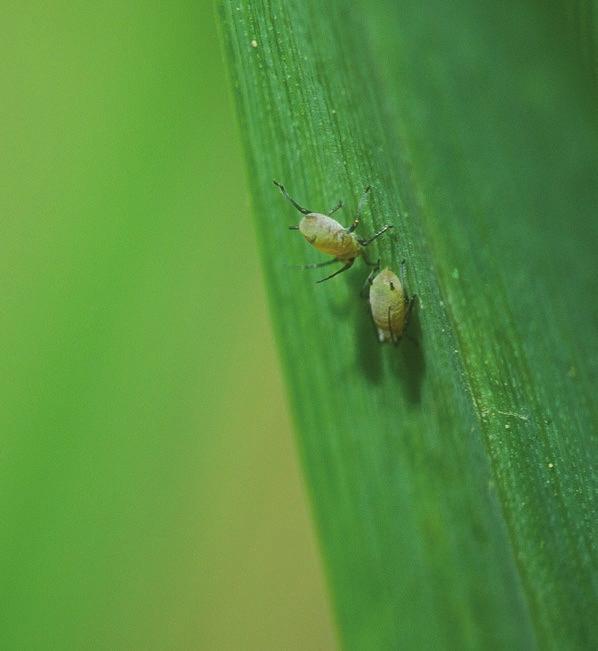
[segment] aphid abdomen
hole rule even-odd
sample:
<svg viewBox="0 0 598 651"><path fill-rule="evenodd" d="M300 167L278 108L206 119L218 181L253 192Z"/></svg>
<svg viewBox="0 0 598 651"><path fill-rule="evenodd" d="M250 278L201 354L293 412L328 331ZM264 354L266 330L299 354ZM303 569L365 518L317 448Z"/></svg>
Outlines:
<svg viewBox="0 0 598 651"><path fill-rule="evenodd" d="M317 213L311 213L302 218L298 228L307 241L317 249L340 260L352 260L360 254L361 248L356 236L331 217Z"/></svg>
<svg viewBox="0 0 598 651"><path fill-rule="evenodd" d="M405 304L404 302L399 306L388 306L385 311L381 308L374 317L377 328L380 342L389 341L395 343L401 338L405 325Z"/></svg>
<svg viewBox="0 0 598 651"><path fill-rule="evenodd" d="M400 339L405 328L407 312L407 305L403 288L399 278L389 269L385 269L373 279L370 289L370 304L372 317L377 328L380 342L389 341L395 343Z"/></svg>

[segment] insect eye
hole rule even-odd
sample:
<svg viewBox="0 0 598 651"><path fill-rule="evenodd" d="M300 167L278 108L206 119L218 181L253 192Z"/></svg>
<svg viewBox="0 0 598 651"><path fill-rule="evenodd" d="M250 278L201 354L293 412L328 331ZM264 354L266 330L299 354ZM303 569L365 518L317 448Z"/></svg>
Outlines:
<svg viewBox="0 0 598 651"><path fill-rule="evenodd" d="M395 289L394 285L392 281L389 281L390 289L393 290Z"/></svg>

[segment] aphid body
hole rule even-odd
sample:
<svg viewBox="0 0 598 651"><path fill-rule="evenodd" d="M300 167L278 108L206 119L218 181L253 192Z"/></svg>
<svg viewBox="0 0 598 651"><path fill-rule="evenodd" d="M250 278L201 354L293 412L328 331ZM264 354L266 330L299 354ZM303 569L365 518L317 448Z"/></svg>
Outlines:
<svg viewBox="0 0 598 651"><path fill-rule="evenodd" d="M303 217L298 225L298 229L307 241L317 249L341 261L355 260L362 252L363 247L355 233L341 225L338 221L329 216L318 213L309 213Z"/></svg>
<svg viewBox="0 0 598 651"><path fill-rule="evenodd" d="M386 342L397 343L401 338L405 330L413 302L413 298L409 299L406 294L401 281L397 275L388 268L385 268L375 276L370 285L369 296L372 317L378 332L378 338L381 343Z"/></svg>
<svg viewBox="0 0 598 651"><path fill-rule="evenodd" d="M349 227L345 227L330 216L343 206L341 201L334 208L330 210L328 215L308 210L299 205L288 193L282 184L274 180L275 185L279 188L283 195L303 216L298 225L289 227L293 230L298 230L310 244L320 251L334 258L324 262L304 266L304 268L316 268L337 262L343 262L343 266L332 274L316 282L320 283L329 279L350 268L357 257L362 256L367 264L371 264L365 254L365 247L393 226L386 225L368 239L360 239L355 232L360 220L360 214L371 187L367 187L359 203L356 216L352 223Z"/></svg>

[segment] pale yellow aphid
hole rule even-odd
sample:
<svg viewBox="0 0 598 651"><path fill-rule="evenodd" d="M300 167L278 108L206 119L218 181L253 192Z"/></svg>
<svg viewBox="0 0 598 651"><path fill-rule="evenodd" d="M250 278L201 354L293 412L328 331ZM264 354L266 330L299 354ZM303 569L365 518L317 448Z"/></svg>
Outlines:
<svg viewBox="0 0 598 651"><path fill-rule="evenodd" d="M406 328L415 297L408 297L404 288L404 284L395 273L387 267L378 273L376 269L367 280L370 284L369 295L370 306L373 320L377 329L378 338L381 343L387 342L398 343L403 335ZM401 269L403 277L403 263ZM376 274L372 281L372 274Z"/></svg>
<svg viewBox="0 0 598 651"><path fill-rule="evenodd" d="M364 248L393 226L387 224L367 240L361 239L354 232L359 223L361 211L371 188L368 186L359 202L356 217L348 229L330 216L343 206L341 201L327 214L317 213L306 209L299 205L288 193L281 183L274 181L275 185L279 188L285 198L300 212L304 215L298 226L291 226L291 230L299 230L306 240L316 248L334 259L323 262L304 266L303 268L317 268L338 262L344 263L342 267L330 275L317 281L319 283L329 279L350 268L357 257L362 256L367 264L371 264L367 259Z"/></svg>

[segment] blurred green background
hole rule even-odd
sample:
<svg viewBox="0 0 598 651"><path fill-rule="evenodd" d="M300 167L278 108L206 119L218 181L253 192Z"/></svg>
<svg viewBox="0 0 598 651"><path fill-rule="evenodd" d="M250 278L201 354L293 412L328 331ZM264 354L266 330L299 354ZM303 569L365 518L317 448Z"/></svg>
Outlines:
<svg viewBox="0 0 598 651"><path fill-rule="evenodd" d="M265 304L238 141L211 1L146 2L3 2L0 11L2 98L0 128L1 294L0 531L1 649L326 649L336 647L330 611L298 466Z"/></svg>

